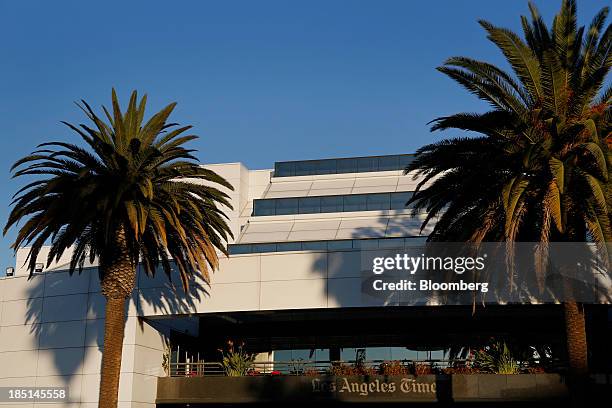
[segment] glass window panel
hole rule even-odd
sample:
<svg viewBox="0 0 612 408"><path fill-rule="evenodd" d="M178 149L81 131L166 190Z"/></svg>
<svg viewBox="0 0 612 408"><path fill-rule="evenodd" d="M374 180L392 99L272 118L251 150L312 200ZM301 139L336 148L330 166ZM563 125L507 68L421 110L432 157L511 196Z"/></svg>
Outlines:
<svg viewBox="0 0 612 408"><path fill-rule="evenodd" d="M252 251L252 246L249 244L240 244L236 245L230 245L228 246L228 250L229 254L242 254L251 253Z"/></svg>
<svg viewBox="0 0 612 408"><path fill-rule="evenodd" d="M383 157L379 157L378 160L378 170L381 171L386 171L397 170L400 168L399 165L399 157L397 156L385 156Z"/></svg>
<svg viewBox="0 0 612 408"><path fill-rule="evenodd" d="M341 250L352 249L353 247L353 241L351 240L336 240L332 241L328 241L328 249L331 250Z"/></svg>
<svg viewBox="0 0 612 408"><path fill-rule="evenodd" d="M414 160L415 156L413 155L400 155L399 158L399 168L403 170L404 169Z"/></svg>
<svg viewBox="0 0 612 408"><path fill-rule="evenodd" d="M367 196L367 210L388 210L390 207L390 196L389 192L384 194L372 194Z"/></svg>
<svg viewBox="0 0 612 408"><path fill-rule="evenodd" d="M321 201L320 197L304 197L299 199L299 213L302 214L318 213L321 212Z"/></svg>
<svg viewBox="0 0 612 408"><path fill-rule="evenodd" d="M275 243L264 243L260 244L252 244L252 253L257 253L276 252L277 246Z"/></svg>
<svg viewBox="0 0 612 408"><path fill-rule="evenodd" d="M298 214L298 198L284 198L276 200L276 215L294 214Z"/></svg>
<svg viewBox="0 0 612 408"><path fill-rule="evenodd" d="M353 173L358 172L358 170L357 159L338 159L337 162L337 172L340 173Z"/></svg>
<svg viewBox="0 0 612 408"><path fill-rule="evenodd" d="M372 361L373 360L391 360L391 347L366 347L366 360Z"/></svg>
<svg viewBox="0 0 612 408"><path fill-rule="evenodd" d="M379 241L379 248L402 249L404 248L404 238L389 238L385 239L381 239L377 241Z"/></svg>
<svg viewBox="0 0 612 408"><path fill-rule="evenodd" d="M379 240L377 239L361 239L357 240L353 240L353 248L358 249L377 249L379 246Z"/></svg>
<svg viewBox="0 0 612 408"><path fill-rule="evenodd" d="M290 361L291 361L292 357L292 350L275 350L273 353L273 361L285 362Z"/></svg>
<svg viewBox="0 0 612 408"><path fill-rule="evenodd" d="M413 192L397 192L395 193L391 193L391 209L398 210L402 209L411 208L406 206L407 201L411 199L413 195Z"/></svg>
<svg viewBox="0 0 612 408"><path fill-rule="evenodd" d="M348 196L344 196L344 212L357 211L362 211L366 210L367 206L367 195L352 195Z"/></svg>
<svg viewBox="0 0 612 408"><path fill-rule="evenodd" d="M403 347L390 347L391 357L392 360L405 360L409 359L409 353L407 349Z"/></svg>
<svg viewBox="0 0 612 408"><path fill-rule="evenodd" d="M327 242L325 241L308 241L302 243L302 249L305 250L323 250L327 249Z"/></svg>
<svg viewBox="0 0 612 408"><path fill-rule="evenodd" d="M287 242L285 243L278 243L277 246L277 251L281 252L286 251L300 251L302 248L301 242Z"/></svg>
<svg viewBox="0 0 612 408"><path fill-rule="evenodd" d="M357 158L335 159L312 160L291 162L276 162L274 176L279 177L320 174L350 173L363 172L396 170L403 169L414 160L414 155L391 155L384 156Z"/></svg>
<svg viewBox="0 0 612 408"><path fill-rule="evenodd" d="M337 171L337 160L321 160L318 164L317 174L335 174Z"/></svg>
<svg viewBox="0 0 612 408"><path fill-rule="evenodd" d="M328 197L321 197L320 206L322 213L335 212L343 212L343 196L330 196Z"/></svg>
<svg viewBox="0 0 612 408"><path fill-rule="evenodd" d="M329 349L319 348L314 351L314 354L311 360L316 361L327 361L329 358Z"/></svg>
<svg viewBox="0 0 612 408"><path fill-rule="evenodd" d="M372 158L359 158L358 161L358 172L369 172L378 171L378 158L374 157Z"/></svg>
<svg viewBox="0 0 612 408"><path fill-rule="evenodd" d="M293 176L295 171L295 163L289 162L276 162L275 165L274 177L280 177Z"/></svg>
<svg viewBox="0 0 612 408"><path fill-rule="evenodd" d="M422 246L426 244L427 238L426 236L420 236L418 237L409 237L405 238L405 245L408 246Z"/></svg>
<svg viewBox="0 0 612 408"><path fill-rule="evenodd" d="M402 347L392 347L391 350L392 359L397 360L416 360L418 356L418 352L414 350L412 350Z"/></svg>
<svg viewBox="0 0 612 408"><path fill-rule="evenodd" d="M253 215L257 216L261 216L274 215L275 213L275 200L254 200L254 206Z"/></svg>
<svg viewBox="0 0 612 408"><path fill-rule="evenodd" d="M341 360L346 362L347 361L354 361L356 357L357 349L355 348L344 348L342 349L341 350Z"/></svg>
<svg viewBox="0 0 612 408"><path fill-rule="evenodd" d="M317 170L318 161L305 161L303 162L296 162L295 165L295 174L296 176L303 175L308 175L317 174L316 170Z"/></svg>
<svg viewBox="0 0 612 408"><path fill-rule="evenodd" d="M297 360L301 359L305 361L307 361L311 360L311 350L307 349L303 349L299 350L292 350L291 360Z"/></svg>

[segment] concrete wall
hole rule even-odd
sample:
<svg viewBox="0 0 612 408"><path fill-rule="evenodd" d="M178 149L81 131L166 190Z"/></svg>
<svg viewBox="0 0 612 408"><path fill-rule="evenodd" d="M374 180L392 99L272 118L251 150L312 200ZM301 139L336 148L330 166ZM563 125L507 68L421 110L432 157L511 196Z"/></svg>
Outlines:
<svg viewBox="0 0 612 408"><path fill-rule="evenodd" d="M22 403L17 405L24 406L43 405L47 407L59 405L69 407L97 407L101 351L103 345L104 301L99 291L97 272L88 269L81 275L69 276L66 272L44 273L36 276L29 281L23 276L0 279L0 387L39 386L57 386L68 387L70 395L69 404L44 404ZM155 399L156 377L162 374L163 339L158 332L137 318L136 308L133 301L128 309L119 399L119 407L152 407ZM0 408L13 405L0 402Z"/></svg>

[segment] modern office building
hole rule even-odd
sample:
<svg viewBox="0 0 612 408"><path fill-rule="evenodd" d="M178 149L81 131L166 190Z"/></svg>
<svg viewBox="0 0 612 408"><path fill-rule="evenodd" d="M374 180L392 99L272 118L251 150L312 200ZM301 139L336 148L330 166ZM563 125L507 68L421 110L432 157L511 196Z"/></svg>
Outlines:
<svg viewBox="0 0 612 408"><path fill-rule="evenodd" d="M150 408L155 405L261 401L302 399L305 393L318 392L328 386L316 376L341 361L371 362L444 360L443 350L451 345L468 344L478 338L512 335L516 342L529 341L563 349L563 312L557 304L488 306L474 311L471 305L446 306L423 303L400 306L368 302L362 293L361 250L365 248L400 248L424 242L428 231L420 231L423 214L414 214L405 205L418 181L410 175L403 175L403 168L411 161L411 154L276 163L273 170L250 170L240 163L209 165L235 187L230 194L233 210L226 210L235 240L229 243L230 256L221 258L220 269L212 275L210 285L198 280L191 285L186 296L177 279L173 284L161 273L152 279L139 272L137 287L128 308L119 396L120 408ZM0 278L0 387L26 387L67 386L70 399L59 406L88 408L97 406L104 319L104 300L100 292L96 265L91 265L80 275L71 276L67 273L68 253L61 261L36 273L30 280L23 264L28 249L19 249L14 276ZM600 373L610 369L611 311L607 305L591 305L589 327L598 327L596 334L590 333L591 349L599 356L591 362ZM257 355L252 373L265 380L249 384L223 376L220 349L226 348L228 340ZM414 383L414 396L418 387L423 387L424 399L440 398L440 385ZM559 391L559 379L539 379L539 390ZM172 381L209 380L184 386ZM23 402L20 406L48 405L48 403ZM308 379L305 389L297 373ZM13 405L2 401L0 407ZM364 398L361 391L354 398Z"/></svg>

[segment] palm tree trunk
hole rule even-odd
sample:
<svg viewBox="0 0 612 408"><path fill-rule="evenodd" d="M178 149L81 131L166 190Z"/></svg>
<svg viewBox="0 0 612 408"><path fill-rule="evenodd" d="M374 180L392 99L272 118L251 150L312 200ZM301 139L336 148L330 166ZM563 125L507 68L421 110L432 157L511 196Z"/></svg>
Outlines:
<svg viewBox="0 0 612 408"><path fill-rule="evenodd" d="M588 373L587 345L584 308L575 301L565 301L564 308L566 332L567 346L569 367L572 374L577 375L583 375Z"/></svg>
<svg viewBox="0 0 612 408"><path fill-rule="evenodd" d="M106 260L102 258L100 263L101 273L101 288L106 300L105 328L99 398L99 408L117 408L123 344L126 315L126 305L135 285L136 273L135 263L132 258L126 241L125 230L122 226L117 233L113 250Z"/></svg>
<svg viewBox="0 0 612 408"><path fill-rule="evenodd" d="M106 311L104 340L99 399L99 408L113 408L117 407L123 343L125 324L125 312L126 298L108 298L106 305Z"/></svg>

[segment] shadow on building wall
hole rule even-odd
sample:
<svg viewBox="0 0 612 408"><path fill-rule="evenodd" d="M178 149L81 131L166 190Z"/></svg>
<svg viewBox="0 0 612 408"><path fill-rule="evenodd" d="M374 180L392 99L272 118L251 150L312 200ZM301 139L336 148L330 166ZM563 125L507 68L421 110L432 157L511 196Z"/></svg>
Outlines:
<svg viewBox="0 0 612 408"><path fill-rule="evenodd" d="M95 349L103 351L105 300L99 290L98 268L90 267L82 270L80 275L77 271L71 276L65 271L49 271L38 275L27 282L27 305L25 325L30 325L30 334L33 340L33 348L38 349L39 356L43 353L51 354L55 367L55 375L61 376L66 386L73 377L83 373L82 369L87 359L96 358L88 355ZM208 295L208 288L204 280L193 277L189 280L188 297L175 272L170 280L161 270L153 277L147 276L138 266L137 275L137 286L126 306L126 324L137 324L136 331L141 331L147 322L138 316L145 305L162 314L184 314L195 309L195 304ZM51 281L54 288L50 290Z"/></svg>

